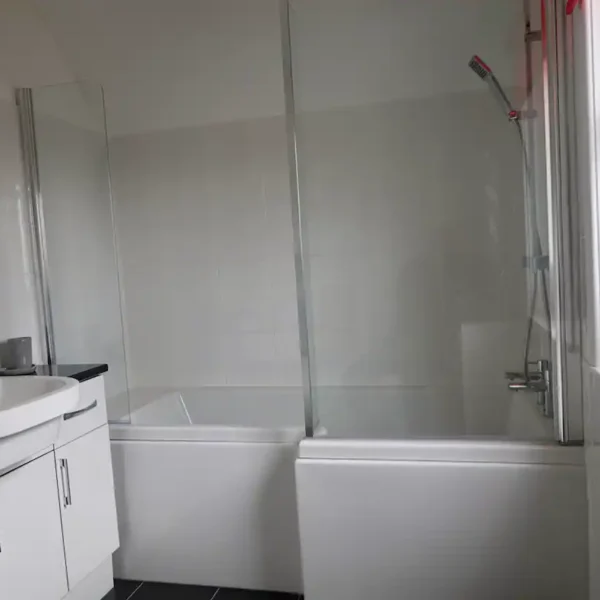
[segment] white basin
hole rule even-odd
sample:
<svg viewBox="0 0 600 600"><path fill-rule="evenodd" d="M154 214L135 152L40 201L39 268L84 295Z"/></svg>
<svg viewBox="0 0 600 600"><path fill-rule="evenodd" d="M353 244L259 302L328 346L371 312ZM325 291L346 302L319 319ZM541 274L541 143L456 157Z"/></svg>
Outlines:
<svg viewBox="0 0 600 600"><path fill-rule="evenodd" d="M22 377L0 377L0 439L11 436L61 417L66 413L74 410L78 403L79 397L78 382L74 379L58 377L42 376L24 376Z"/></svg>

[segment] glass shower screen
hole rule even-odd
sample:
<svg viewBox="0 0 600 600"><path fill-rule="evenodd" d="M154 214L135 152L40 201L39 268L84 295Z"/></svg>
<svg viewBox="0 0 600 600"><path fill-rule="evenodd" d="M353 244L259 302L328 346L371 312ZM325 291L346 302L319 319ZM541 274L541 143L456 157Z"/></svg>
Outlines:
<svg viewBox="0 0 600 600"><path fill-rule="evenodd" d="M30 93L31 118L34 124L39 191L37 198L43 221L42 241L46 258L42 266L51 299L51 311L47 318L56 364L108 363L110 371L104 376L110 420L128 420L129 410L118 273L113 224L112 206L102 88L94 84L74 83L38 88L21 94Z"/></svg>
<svg viewBox="0 0 600 600"><path fill-rule="evenodd" d="M293 0L288 3L290 74L293 84L293 101L287 104L297 163L298 216L301 230L312 403L318 407L321 431L332 437L377 438L483 436L516 439L554 439L554 423L538 406L539 393L509 390L507 372L526 376L532 384L534 367L524 374L524 347L531 301L532 207L547 200L542 183L535 199L529 196L523 144L541 134L542 148L530 146L532 181L546 181L541 50L529 58L525 41L526 19L523 0L430 0L423 2L399 2L392 0ZM541 290L531 334L530 362L548 357L548 333L541 322ZM538 229L547 240L547 214L543 205L537 212ZM522 141L518 126L532 104L531 119ZM528 68L533 69L534 83L528 77Z"/></svg>

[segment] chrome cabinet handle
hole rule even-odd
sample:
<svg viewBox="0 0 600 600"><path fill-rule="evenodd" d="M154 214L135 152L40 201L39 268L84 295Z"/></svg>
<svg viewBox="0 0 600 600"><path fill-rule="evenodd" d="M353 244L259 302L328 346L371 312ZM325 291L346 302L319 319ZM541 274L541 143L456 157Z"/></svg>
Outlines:
<svg viewBox="0 0 600 600"><path fill-rule="evenodd" d="M72 505L71 491L70 482L68 463L68 459L60 459L59 462L60 465L61 479L63 490L63 507L65 508Z"/></svg>
<svg viewBox="0 0 600 600"><path fill-rule="evenodd" d="M65 479L65 463L66 463L65 459L59 459L59 466L61 482L63 498L63 508L67 506L66 486Z"/></svg>
<svg viewBox="0 0 600 600"><path fill-rule="evenodd" d="M94 400L90 405L82 409L64 414L63 418L65 421L79 416L97 407L98 405L98 400Z"/></svg>

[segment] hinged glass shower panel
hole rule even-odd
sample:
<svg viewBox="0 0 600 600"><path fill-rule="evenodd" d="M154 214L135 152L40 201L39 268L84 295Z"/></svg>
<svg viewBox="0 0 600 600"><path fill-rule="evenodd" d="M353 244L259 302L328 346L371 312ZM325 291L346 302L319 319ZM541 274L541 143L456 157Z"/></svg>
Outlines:
<svg viewBox="0 0 600 600"><path fill-rule="evenodd" d="M103 93L101 86L88 83L69 83L54 86L18 90L16 97L19 110L26 181L30 199L35 256L47 361L52 364L107 363L110 367L105 377L109 419L125 422L130 418L118 268L116 251Z"/></svg>
<svg viewBox="0 0 600 600"><path fill-rule="evenodd" d="M296 231L297 269L307 405L308 431L336 437L390 438L419 437L487 437L579 443L582 438L578 339L577 256L573 249L576 232L576 190L571 190L569 137L566 114L570 106L565 47L569 42L563 1L428 0L417 4L387 0L292 0L282 3L288 130Z"/></svg>

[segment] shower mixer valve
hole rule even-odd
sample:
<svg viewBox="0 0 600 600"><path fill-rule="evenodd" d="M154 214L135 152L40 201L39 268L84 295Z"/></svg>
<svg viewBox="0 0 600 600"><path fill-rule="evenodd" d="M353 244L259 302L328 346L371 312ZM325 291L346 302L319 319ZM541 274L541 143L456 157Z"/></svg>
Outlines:
<svg viewBox="0 0 600 600"><path fill-rule="evenodd" d="M550 361L542 359L538 361L527 363L536 370L528 370L527 373L517 372L506 372L506 377L509 381L508 386L510 390L518 392L521 391L538 393L538 404L542 409L545 416L552 418L554 413L553 408L550 365Z"/></svg>

